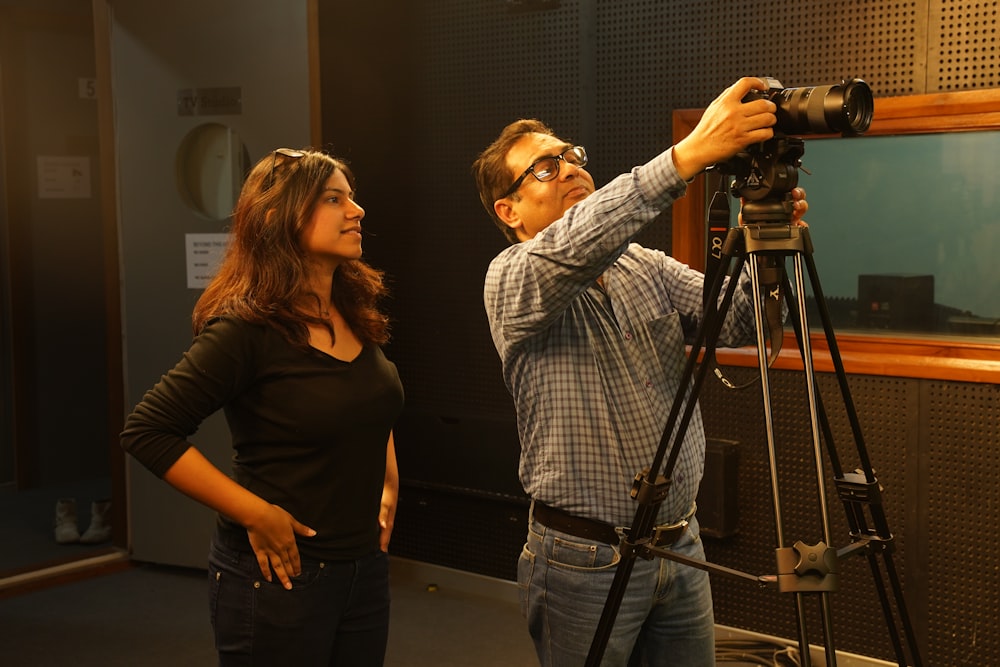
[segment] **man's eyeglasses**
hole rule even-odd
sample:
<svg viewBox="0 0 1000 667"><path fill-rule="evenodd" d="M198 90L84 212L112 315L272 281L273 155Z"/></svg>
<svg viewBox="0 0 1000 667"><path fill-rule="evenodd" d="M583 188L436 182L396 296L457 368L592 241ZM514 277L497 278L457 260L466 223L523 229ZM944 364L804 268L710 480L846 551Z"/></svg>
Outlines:
<svg viewBox="0 0 1000 667"><path fill-rule="evenodd" d="M586 151L583 146L572 146L559 155L540 158L534 162L517 178L511 186L499 199L508 197L518 189L529 174L535 177L538 181L543 182L553 180L558 176L560 169L560 161L565 161L570 164L580 167L586 166L588 159Z"/></svg>
<svg viewBox="0 0 1000 667"><path fill-rule="evenodd" d="M281 155L286 158L295 159L303 157L305 153L297 150L286 148L278 148L273 151L272 156L272 162L269 175L265 189L266 190L270 189L274 183L274 176L278 155Z"/></svg>

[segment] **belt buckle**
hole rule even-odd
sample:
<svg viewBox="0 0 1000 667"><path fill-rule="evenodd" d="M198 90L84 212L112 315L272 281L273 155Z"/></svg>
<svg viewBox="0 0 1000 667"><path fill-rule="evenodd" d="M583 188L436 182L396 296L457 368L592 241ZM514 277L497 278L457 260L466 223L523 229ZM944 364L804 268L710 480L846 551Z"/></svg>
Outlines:
<svg viewBox="0 0 1000 667"><path fill-rule="evenodd" d="M651 540L650 545L654 547L669 547L679 539L688 525L688 521L685 518L674 524L656 526Z"/></svg>

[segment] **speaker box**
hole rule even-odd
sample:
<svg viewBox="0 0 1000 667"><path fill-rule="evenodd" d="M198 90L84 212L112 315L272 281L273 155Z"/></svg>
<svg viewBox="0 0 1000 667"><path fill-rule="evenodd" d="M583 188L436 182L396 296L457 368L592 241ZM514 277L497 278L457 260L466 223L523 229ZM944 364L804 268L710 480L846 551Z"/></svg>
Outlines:
<svg viewBox="0 0 1000 667"><path fill-rule="evenodd" d="M926 331L934 328L934 275L878 274L858 275L858 327L899 330L911 330Z"/></svg>
<svg viewBox="0 0 1000 667"><path fill-rule="evenodd" d="M705 467L704 474L697 498L697 515L702 536L717 538L730 537L738 532L738 489L737 485L739 456L739 446L736 441L709 439L706 444Z"/></svg>

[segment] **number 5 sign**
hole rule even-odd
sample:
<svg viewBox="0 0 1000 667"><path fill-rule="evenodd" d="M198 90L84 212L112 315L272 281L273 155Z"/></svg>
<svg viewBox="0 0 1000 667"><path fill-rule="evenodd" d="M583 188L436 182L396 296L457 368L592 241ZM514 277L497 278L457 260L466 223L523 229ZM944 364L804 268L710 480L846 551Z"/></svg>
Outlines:
<svg viewBox="0 0 1000 667"><path fill-rule="evenodd" d="M80 77L78 80L78 96L82 99L96 99L97 95L96 78L86 78Z"/></svg>

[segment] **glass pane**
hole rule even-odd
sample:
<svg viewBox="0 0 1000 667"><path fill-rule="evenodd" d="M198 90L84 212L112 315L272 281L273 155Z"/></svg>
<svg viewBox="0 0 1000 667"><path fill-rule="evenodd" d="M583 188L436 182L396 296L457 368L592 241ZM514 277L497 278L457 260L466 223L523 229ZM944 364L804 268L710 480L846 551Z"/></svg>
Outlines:
<svg viewBox="0 0 1000 667"><path fill-rule="evenodd" d="M1000 131L894 136L865 136L846 139L806 138L803 166L810 174L800 172L798 184L806 189L810 209L806 217L813 243L816 268L835 328L876 332L885 330L979 338L1000 338L1000 278L997 273L1000 254ZM819 318L810 313L810 326L819 327ZM734 225L737 204L732 202ZM812 296L812 286L807 284L807 295Z"/></svg>

